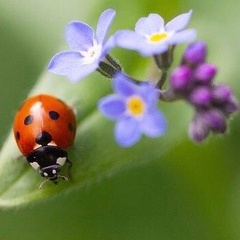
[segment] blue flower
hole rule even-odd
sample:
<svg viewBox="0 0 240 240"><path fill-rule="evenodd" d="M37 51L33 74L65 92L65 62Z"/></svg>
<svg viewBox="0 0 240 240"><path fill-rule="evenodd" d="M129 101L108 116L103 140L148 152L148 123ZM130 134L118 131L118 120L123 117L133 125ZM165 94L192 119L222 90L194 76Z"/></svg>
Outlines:
<svg viewBox="0 0 240 240"><path fill-rule="evenodd" d="M56 54L51 60L48 67L49 71L55 74L67 76L72 82L76 82L81 79L88 75L97 69L101 60L103 60L106 55L110 50L113 46L113 41L112 43L111 38L107 41L105 40L109 29L115 16L115 10L109 9L102 13L98 21L96 32L88 25L84 22L76 21L71 22L66 28L66 40L71 50L61 52Z"/></svg>
<svg viewBox="0 0 240 240"><path fill-rule="evenodd" d="M116 33L114 37L116 45L120 47L128 49L137 51L144 56L150 56L160 54L165 52L168 50L169 46L179 44L185 42L189 42L193 41L196 37L196 31L193 29L184 30L190 20L192 13L192 9L187 13L181 14L173 19L165 25L163 19L160 15L156 14L151 14L147 17L143 17L138 20L135 26L135 31L129 30L121 30Z"/></svg>
<svg viewBox="0 0 240 240"><path fill-rule="evenodd" d="M118 144L123 147L128 147L133 145L140 139L142 134L151 137L158 137L164 134L166 130L166 120L163 114L158 110L157 105L159 95L155 88L152 84L145 82L138 85L132 82L128 77L121 73L117 73L113 80L113 88L115 93L107 96L99 100L98 106L101 113L108 118L116 121L115 132L115 137Z"/></svg>

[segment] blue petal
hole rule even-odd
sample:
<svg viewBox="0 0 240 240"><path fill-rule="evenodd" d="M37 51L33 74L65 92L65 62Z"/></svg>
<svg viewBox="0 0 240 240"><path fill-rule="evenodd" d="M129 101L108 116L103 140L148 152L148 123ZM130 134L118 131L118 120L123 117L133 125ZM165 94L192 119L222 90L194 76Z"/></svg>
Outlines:
<svg viewBox="0 0 240 240"><path fill-rule="evenodd" d="M97 69L98 65L98 63L94 63L89 65L83 65L82 62L82 58L80 53L76 51L64 51L66 52L61 52L55 55L51 60L48 67L49 71L55 74L68 76L68 77L72 82L76 82L89 74Z"/></svg>
<svg viewBox="0 0 240 240"><path fill-rule="evenodd" d="M185 28L188 24L190 20L192 14L192 10L191 10L187 13L185 13L180 15L176 17L166 24L165 29L166 27L166 31L179 31Z"/></svg>
<svg viewBox="0 0 240 240"><path fill-rule="evenodd" d="M118 144L123 147L129 147L136 143L140 139L141 135L141 133L138 124L134 119L130 118L123 118L116 123L115 132L115 137Z"/></svg>
<svg viewBox="0 0 240 240"><path fill-rule="evenodd" d="M141 55L146 56L150 56L163 53L163 52L167 51L168 47L165 43L155 44L147 42L147 39L133 31L127 30L120 30L114 35L114 39L117 46L128 49L138 51Z"/></svg>
<svg viewBox="0 0 240 240"><path fill-rule="evenodd" d="M139 41L141 41L143 45L144 41L145 42L143 37L136 33L136 32L129 30L118 30L114 36L114 40L117 46L128 49L132 50L136 50L138 51L140 49L139 44L140 46Z"/></svg>
<svg viewBox="0 0 240 240"><path fill-rule="evenodd" d="M164 21L162 17L160 15L156 14L149 14L148 17L143 17L139 19L135 26L135 31L139 34L143 35L143 36L147 35L145 34L150 35L154 33L158 32L162 29L164 28Z"/></svg>
<svg viewBox="0 0 240 240"><path fill-rule="evenodd" d="M129 78L124 74L120 72L116 74L115 75L113 81L113 87L115 91L116 92L121 95L125 97L127 97L135 94L136 92L136 85L132 82L130 78Z"/></svg>
<svg viewBox="0 0 240 240"><path fill-rule="evenodd" d="M148 111L152 111L156 109L158 101L159 95L158 91L156 89L153 84L152 84L148 82L144 82L139 89L138 95L139 94L146 104L148 109Z"/></svg>
<svg viewBox="0 0 240 240"><path fill-rule="evenodd" d="M151 56L164 53L165 52L168 50L168 44L167 46L166 42L161 42L157 44L151 44L147 42L145 42L144 45L138 47L140 48L139 51L141 55L146 56Z"/></svg>
<svg viewBox="0 0 240 240"><path fill-rule="evenodd" d="M48 67L49 71L50 71L53 73L61 75L67 75L70 71L71 73L72 69L79 67L81 64L81 58L82 58L80 53L76 51L65 51L57 54L51 59L49 64Z"/></svg>
<svg viewBox="0 0 240 240"><path fill-rule="evenodd" d="M85 23L78 21L72 21L66 28L66 30L65 34L66 40L71 50L85 51L91 47L93 46L94 31L93 30L90 26Z"/></svg>
<svg viewBox="0 0 240 240"><path fill-rule="evenodd" d="M71 69L73 70L67 74L67 77L74 83L79 82L77 81L81 80L86 77L90 74L94 72L98 67L98 63L94 62L94 63L86 65L82 65L75 69Z"/></svg>
<svg viewBox="0 0 240 240"><path fill-rule="evenodd" d="M99 100L98 105L98 107L101 113L108 118L115 120L122 116L123 116L124 112L125 112L126 108L124 101L118 95L114 94L113 94Z"/></svg>
<svg viewBox="0 0 240 240"><path fill-rule="evenodd" d="M174 45L182 43L191 42L195 40L197 36L197 31L194 29L187 29L189 30L184 30L180 32L174 34L168 41L168 42L170 45Z"/></svg>
<svg viewBox="0 0 240 240"><path fill-rule="evenodd" d="M100 58L100 60L104 59L107 54L108 54L111 49L115 47L115 45L116 45L113 37L110 37L108 40L103 46Z"/></svg>
<svg viewBox="0 0 240 240"><path fill-rule="evenodd" d="M98 22L96 30L96 36L98 43L103 43L111 25L116 13L113 9L107 9L109 10L105 10L101 15Z"/></svg>
<svg viewBox="0 0 240 240"><path fill-rule="evenodd" d="M145 115L141 123L141 132L150 137L158 137L162 135L166 132L167 126L166 120L164 116L160 111L156 110L157 111L154 111Z"/></svg>

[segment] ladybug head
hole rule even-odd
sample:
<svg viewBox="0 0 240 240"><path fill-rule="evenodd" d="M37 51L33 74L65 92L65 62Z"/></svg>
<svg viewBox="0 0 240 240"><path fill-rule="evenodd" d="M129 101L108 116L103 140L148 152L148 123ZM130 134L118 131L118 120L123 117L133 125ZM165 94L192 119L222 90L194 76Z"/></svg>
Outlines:
<svg viewBox="0 0 240 240"><path fill-rule="evenodd" d="M54 164L56 165L52 165L45 167L41 168L39 171L40 175L43 177L44 177L49 180L54 181L52 182L57 183L59 173L61 169L61 166L58 164Z"/></svg>
<svg viewBox="0 0 240 240"><path fill-rule="evenodd" d="M39 188L41 189L44 183L50 180L51 181L56 184L58 183L58 179L61 178L65 180L66 181L68 181L68 178L64 176L60 175L59 174L59 173L61 169L61 165L57 164L53 165L46 167L40 169L39 172L41 176L47 178L40 184Z"/></svg>

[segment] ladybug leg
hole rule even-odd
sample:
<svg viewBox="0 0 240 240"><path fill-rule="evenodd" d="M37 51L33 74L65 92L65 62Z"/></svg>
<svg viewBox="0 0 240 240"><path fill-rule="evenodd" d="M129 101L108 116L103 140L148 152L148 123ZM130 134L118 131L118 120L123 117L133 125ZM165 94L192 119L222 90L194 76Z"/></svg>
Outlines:
<svg viewBox="0 0 240 240"><path fill-rule="evenodd" d="M62 175L58 175L58 178L62 178L63 180L68 181L68 177ZM59 182L54 182L56 184Z"/></svg>
<svg viewBox="0 0 240 240"><path fill-rule="evenodd" d="M48 180L49 182L49 179L45 179L44 182L43 180L39 186L39 189L42 189L42 187Z"/></svg>
<svg viewBox="0 0 240 240"><path fill-rule="evenodd" d="M67 170L67 174L69 179L72 180L71 171L71 169L73 164L67 157L66 164L68 164Z"/></svg>

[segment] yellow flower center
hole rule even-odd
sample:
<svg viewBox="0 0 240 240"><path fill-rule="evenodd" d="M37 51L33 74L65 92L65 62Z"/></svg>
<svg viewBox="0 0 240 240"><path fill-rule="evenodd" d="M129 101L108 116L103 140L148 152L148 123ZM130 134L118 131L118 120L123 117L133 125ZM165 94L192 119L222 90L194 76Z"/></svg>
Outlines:
<svg viewBox="0 0 240 240"><path fill-rule="evenodd" d="M138 96L133 96L129 98L127 102L127 108L130 114L135 115L133 116L138 116L143 114L145 110L145 104L143 100Z"/></svg>
<svg viewBox="0 0 240 240"><path fill-rule="evenodd" d="M154 43L158 43L163 40L164 40L168 37L167 33L163 32L161 33L156 33L150 36L149 40Z"/></svg>

